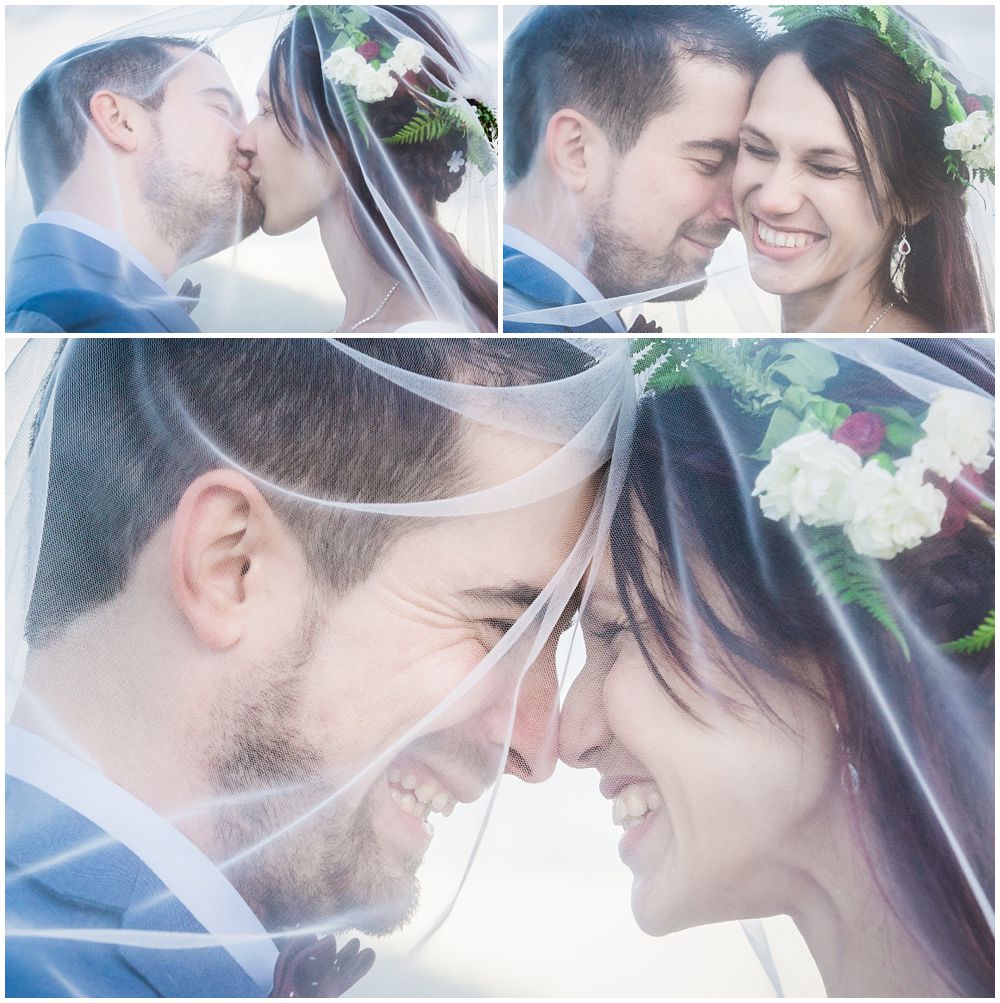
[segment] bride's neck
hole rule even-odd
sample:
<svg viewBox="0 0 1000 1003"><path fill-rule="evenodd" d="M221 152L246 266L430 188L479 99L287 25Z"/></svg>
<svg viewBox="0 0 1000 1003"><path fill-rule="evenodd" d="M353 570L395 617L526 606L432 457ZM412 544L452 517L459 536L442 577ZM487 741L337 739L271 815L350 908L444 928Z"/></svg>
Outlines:
<svg viewBox="0 0 1000 1003"><path fill-rule="evenodd" d="M823 853L813 856L808 866L798 873L794 897L788 909L805 940L817 964L829 997L888 997L947 996L954 995L930 963L926 951L922 950L887 902L845 816L839 836L825 835Z"/></svg>
<svg viewBox="0 0 1000 1003"><path fill-rule="evenodd" d="M861 263L835 281L816 288L781 297L782 329L783 333L826 332L860 333L865 331L890 304L879 294L873 292L873 283L867 263Z"/></svg>
<svg viewBox="0 0 1000 1003"><path fill-rule="evenodd" d="M367 325L359 323L373 314L372 324L381 329L390 323L399 326L408 321L419 320L431 316L426 305L404 284L380 265L357 234L344 208L331 205L319 213L318 219L321 237L330 264L345 299L345 311L339 330L347 332L357 325L360 330L367 330ZM387 301L386 296L395 284L395 289Z"/></svg>

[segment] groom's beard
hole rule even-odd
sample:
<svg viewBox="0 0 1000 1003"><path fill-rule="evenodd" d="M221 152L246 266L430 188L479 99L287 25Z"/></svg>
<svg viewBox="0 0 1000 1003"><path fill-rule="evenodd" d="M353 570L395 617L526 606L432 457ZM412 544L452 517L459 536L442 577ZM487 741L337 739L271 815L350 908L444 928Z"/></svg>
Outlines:
<svg viewBox="0 0 1000 1003"><path fill-rule="evenodd" d="M694 267L671 245L665 250L653 252L635 243L628 231L618 226L611 213L610 193L595 210L589 222L592 247L587 266L588 277L606 298L624 296L682 283L682 287L669 293L647 298L649 302L690 300L698 296L707 287L703 267ZM678 232L675 240L686 234L707 245L720 244L728 234L729 228L698 228L686 224Z"/></svg>
<svg viewBox="0 0 1000 1003"><path fill-rule="evenodd" d="M292 930L298 925L325 924L335 917L337 925L380 936L399 928L411 919L420 894L415 874L421 859L386 852L379 841L374 821L374 789L385 782L382 776L360 797L351 789L331 801L331 797L351 776L330 777L322 751L300 732L303 680L312 660L319 615L315 609L305 614L293 649L276 661L260 665L247 678L269 678L267 687L228 700L213 712L213 744L206 763L217 801L215 832L216 852L225 861L236 860L224 871L269 931Z"/></svg>
<svg viewBox="0 0 1000 1003"><path fill-rule="evenodd" d="M142 169L141 180L142 190L156 234L171 248L177 252L180 265L205 258L242 240L260 228L263 217L263 206L257 198L248 175L238 169L234 151L230 170L221 178L208 177L196 168L171 158L158 131L155 144Z"/></svg>

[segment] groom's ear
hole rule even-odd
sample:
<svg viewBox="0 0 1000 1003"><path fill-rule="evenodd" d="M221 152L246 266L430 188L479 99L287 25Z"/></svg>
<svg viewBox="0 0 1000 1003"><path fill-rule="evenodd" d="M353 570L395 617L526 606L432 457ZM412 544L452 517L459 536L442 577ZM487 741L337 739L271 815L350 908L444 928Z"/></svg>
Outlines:
<svg viewBox="0 0 1000 1003"><path fill-rule="evenodd" d="M172 520L170 536L170 586L174 601L200 642L214 651L225 651L236 644L278 604L275 596L296 592L305 574L304 558L297 543L252 481L235 470L213 470L197 478L184 492Z"/></svg>
<svg viewBox="0 0 1000 1003"><path fill-rule="evenodd" d="M551 115L544 138L544 151L549 168L572 192L581 193L605 170L609 150L606 136L589 118L574 109L564 108Z"/></svg>
<svg viewBox="0 0 1000 1003"><path fill-rule="evenodd" d="M102 90L94 93L90 100L88 108L91 121L99 134L106 143L125 152L132 152L137 148L141 131L146 113L135 101L109 90Z"/></svg>

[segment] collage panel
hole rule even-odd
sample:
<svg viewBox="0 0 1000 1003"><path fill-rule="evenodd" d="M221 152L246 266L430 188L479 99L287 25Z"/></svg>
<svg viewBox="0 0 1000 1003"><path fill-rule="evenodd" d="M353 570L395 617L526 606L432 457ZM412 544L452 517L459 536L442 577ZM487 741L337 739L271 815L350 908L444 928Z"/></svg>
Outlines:
<svg viewBox="0 0 1000 1003"><path fill-rule="evenodd" d="M496 332L497 326L499 172L497 162L497 6L474 4L433 6L7 6L6 330L27 332L170 333Z"/></svg>
<svg viewBox="0 0 1000 1003"><path fill-rule="evenodd" d="M6 378L6 996L706 997L988 997L994 978L994 908L995 365L992 339L208 338L9 338Z"/></svg>
<svg viewBox="0 0 1000 1003"><path fill-rule="evenodd" d="M504 330L511 333L662 331L680 333L845 333L870 335L993 332L994 326L995 246L994 223L994 6L986 5L861 6L857 5L504 5Z"/></svg>

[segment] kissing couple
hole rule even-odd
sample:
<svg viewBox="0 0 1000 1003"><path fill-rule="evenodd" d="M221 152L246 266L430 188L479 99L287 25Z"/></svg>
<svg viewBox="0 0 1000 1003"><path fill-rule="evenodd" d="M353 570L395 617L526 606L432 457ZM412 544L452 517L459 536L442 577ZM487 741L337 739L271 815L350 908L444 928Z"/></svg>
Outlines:
<svg viewBox="0 0 1000 1003"><path fill-rule="evenodd" d="M281 17L257 90L258 114L249 123L237 89L211 46L187 36L139 34L94 42L66 53L43 71L19 99L15 143L36 219L23 230L8 267L6 314L8 330L131 333L194 332L198 289L188 280L176 295L166 285L178 269L237 244L258 229L271 236L289 234L315 219L329 264L329 286L339 287L344 314L328 318L325 330L472 332L497 330L496 250L481 254L495 228L495 115L489 104L492 88L466 47L438 14L421 6L305 6ZM225 32L268 16L254 9L230 18L210 39L216 46L230 44ZM236 316L222 318L222 330L240 330ZM213 289L213 305L226 298Z"/></svg>
<svg viewBox="0 0 1000 1003"><path fill-rule="evenodd" d="M627 327L618 311L637 304L691 300L705 291L734 300L732 282L746 267L755 286L780 299L781 330L789 332L911 333L992 331L993 97L963 88L943 46L908 14L894 7L788 5L772 7L763 23L736 6L624 6L536 7L509 34L504 59L505 144L504 331L621 332ZM718 284L708 266L731 229L739 230L746 248L725 248L741 261L718 268ZM767 333L746 310L736 316L748 333Z"/></svg>

